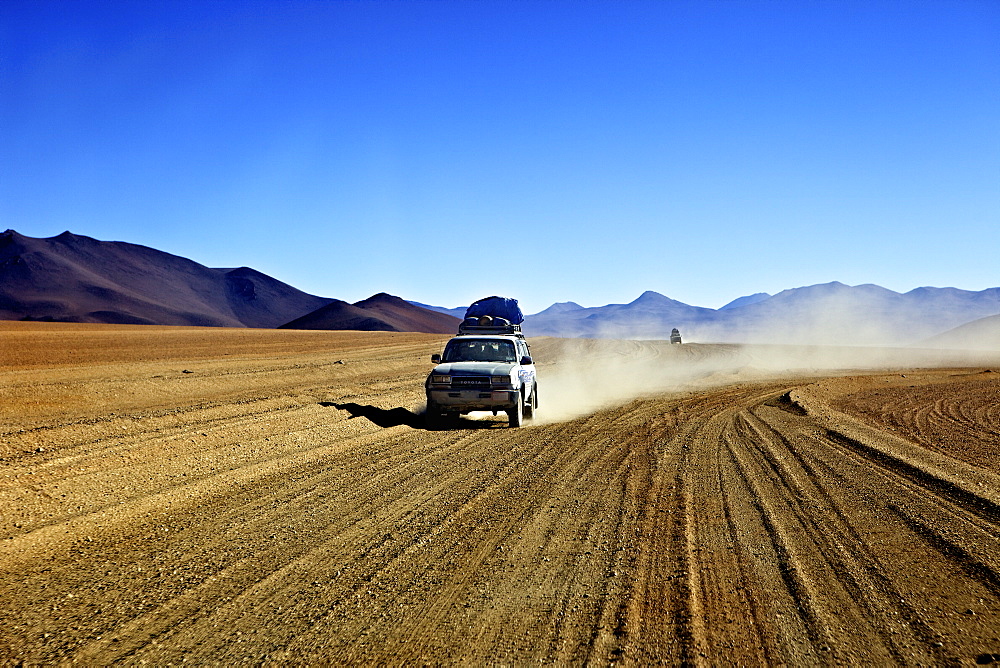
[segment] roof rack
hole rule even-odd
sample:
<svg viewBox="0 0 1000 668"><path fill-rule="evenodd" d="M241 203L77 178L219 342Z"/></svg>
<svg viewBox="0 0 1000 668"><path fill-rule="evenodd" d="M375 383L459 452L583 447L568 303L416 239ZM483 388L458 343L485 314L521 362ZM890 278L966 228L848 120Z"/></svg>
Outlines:
<svg viewBox="0 0 1000 668"><path fill-rule="evenodd" d="M459 326L459 335L476 334L512 335L523 336L520 324L513 324L508 320L504 318L489 316L482 316L478 318L470 317L465 319Z"/></svg>

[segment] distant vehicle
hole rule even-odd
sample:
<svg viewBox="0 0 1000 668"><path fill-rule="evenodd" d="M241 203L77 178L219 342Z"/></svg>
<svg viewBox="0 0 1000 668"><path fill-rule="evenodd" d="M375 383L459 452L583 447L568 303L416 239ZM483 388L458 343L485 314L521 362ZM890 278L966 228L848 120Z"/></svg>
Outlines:
<svg viewBox="0 0 1000 668"><path fill-rule="evenodd" d="M522 315L514 299L491 297L473 304L467 311L467 317L460 325L458 334L449 341L442 355L436 353L431 359L436 365L425 381L427 401L427 419L430 425L438 426L457 419L460 415L479 410L507 413L509 427L521 427L524 419L533 417L538 405L536 371L527 341L521 331Z"/></svg>
<svg viewBox="0 0 1000 668"><path fill-rule="evenodd" d="M681 336L677 328L673 328L670 335L670 340L669 338L671 344L682 344Z"/></svg>

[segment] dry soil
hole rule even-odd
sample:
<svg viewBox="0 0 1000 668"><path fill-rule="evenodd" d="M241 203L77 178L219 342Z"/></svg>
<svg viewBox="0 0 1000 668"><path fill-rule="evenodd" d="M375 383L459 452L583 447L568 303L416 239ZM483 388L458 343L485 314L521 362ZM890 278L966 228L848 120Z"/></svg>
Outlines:
<svg viewBox="0 0 1000 668"><path fill-rule="evenodd" d="M437 335L0 323L0 664L516 664L976 664L1000 657L1000 355L938 357L903 369L912 352L760 348L643 342L533 340L541 380L538 420L510 430L502 416L473 415L448 430L429 431L421 419L422 381L446 338Z"/></svg>

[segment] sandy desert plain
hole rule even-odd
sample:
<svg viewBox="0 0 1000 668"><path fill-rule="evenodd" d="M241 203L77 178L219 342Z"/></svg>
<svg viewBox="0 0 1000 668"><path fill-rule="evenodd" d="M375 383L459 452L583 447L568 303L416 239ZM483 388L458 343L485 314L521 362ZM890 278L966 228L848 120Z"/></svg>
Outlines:
<svg viewBox="0 0 1000 668"><path fill-rule="evenodd" d="M474 415L448 430L428 431L421 417L423 379L447 337L438 335L2 322L0 337L0 664L22 664L601 664L977 664L1000 659L1000 352L683 344L643 341L533 339L541 399L537 420L510 430L502 416Z"/></svg>

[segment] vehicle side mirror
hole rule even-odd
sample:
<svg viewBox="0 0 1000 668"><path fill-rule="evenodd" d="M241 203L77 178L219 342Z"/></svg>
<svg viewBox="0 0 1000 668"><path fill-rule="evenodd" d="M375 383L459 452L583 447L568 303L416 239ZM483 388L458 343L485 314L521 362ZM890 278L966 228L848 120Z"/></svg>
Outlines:
<svg viewBox="0 0 1000 668"><path fill-rule="evenodd" d="M434 353L436 354L432 354L431 359L432 363L439 364L441 363L442 359L441 354Z"/></svg>
<svg viewBox="0 0 1000 668"><path fill-rule="evenodd" d="M520 360L520 365L532 365L533 361L531 357L529 356L522 356Z"/></svg>

